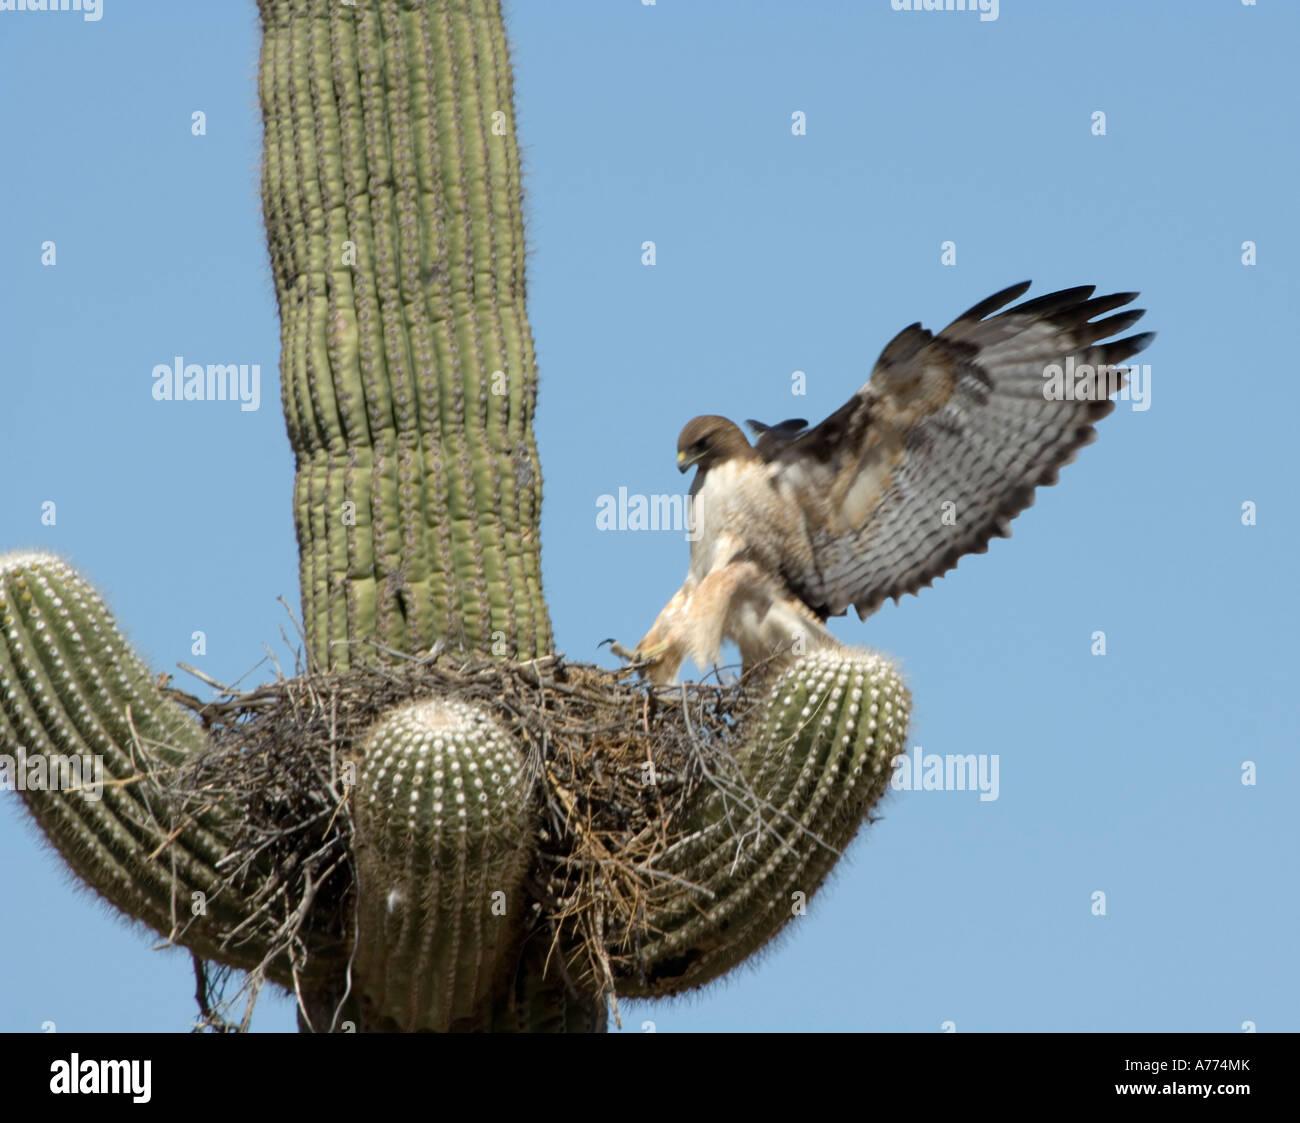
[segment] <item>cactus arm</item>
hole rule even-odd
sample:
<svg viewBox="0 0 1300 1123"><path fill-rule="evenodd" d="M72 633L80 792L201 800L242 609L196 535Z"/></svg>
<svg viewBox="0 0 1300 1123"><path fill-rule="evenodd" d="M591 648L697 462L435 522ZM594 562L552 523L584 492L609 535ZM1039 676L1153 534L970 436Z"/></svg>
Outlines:
<svg viewBox="0 0 1300 1123"><path fill-rule="evenodd" d="M376 725L364 751L355 815L360 893L358 950L355 965L362 998L402 1030L479 1026L491 995L501 989L523 936L526 902L522 885L533 851L532 809L520 755L509 732L483 712L457 701L422 701L392 712Z"/></svg>
<svg viewBox="0 0 1300 1123"><path fill-rule="evenodd" d="M619 986L625 994L647 997L670 994L715 980L775 937L819 887L889 785L892 759L904 750L911 697L894 666L878 655L845 648L809 654L781 673L754 719L748 739L736 760L742 782L703 789L682 841L662 856L657 868L689 880L709 895L674 895L648 911L646 926L651 934L638 953L640 971Z"/></svg>
<svg viewBox="0 0 1300 1123"><path fill-rule="evenodd" d="M179 767L206 745L206 734L182 708L162 694L152 676L128 646L99 596L62 561L47 554L0 556L0 752L14 760L16 781L36 759L75 756L101 761L103 786L98 799L80 790L23 790L28 810L80 879L127 915L203 954L248 966L261 959L257 946L221 947L214 936L218 926L234 927L249 910L246 901L221 888L216 864L226 851L218 816L211 814L189 819L186 829L172 835L171 808L150 774ZM208 912L194 918L191 907L194 893L203 893Z"/></svg>

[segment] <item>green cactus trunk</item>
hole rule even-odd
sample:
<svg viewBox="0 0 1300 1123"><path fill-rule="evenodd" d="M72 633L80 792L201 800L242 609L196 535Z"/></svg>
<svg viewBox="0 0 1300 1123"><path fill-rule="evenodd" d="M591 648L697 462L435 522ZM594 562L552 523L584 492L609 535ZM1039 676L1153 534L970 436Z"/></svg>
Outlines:
<svg viewBox="0 0 1300 1123"><path fill-rule="evenodd" d="M526 317L522 204L509 55L496 0L430 4L413 0L364 0L354 6L310 0L260 0L264 31L260 83L265 138L264 211L282 323L282 399L296 466L294 497L305 627L314 666L339 669L376 660L381 648L415 654L443 639L449 647L526 660L551 650L551 630L541 588L539 547L540 469L532 428L537 383L533 345Z"/></svg>

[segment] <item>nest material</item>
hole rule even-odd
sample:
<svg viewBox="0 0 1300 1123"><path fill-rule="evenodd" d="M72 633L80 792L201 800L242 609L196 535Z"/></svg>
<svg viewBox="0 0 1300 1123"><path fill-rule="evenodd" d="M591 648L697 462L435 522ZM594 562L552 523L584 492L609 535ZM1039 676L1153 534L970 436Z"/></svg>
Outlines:
<svg viewBox="0 0 1300 1123"><path fill-rule="evenodd" d="M172 690L210 730L214 747L164 785L183 806L218 805L226 816L232 849L221 864L231 889L252 896L260 915L226 937L234 947L255 924L268 951L252 975L255 989L263 975L292 986L341 969L354 942L353 899L355 884L346 778L373 724L402 702L446 696L487 709L516 736L536 788L538 859L529 883L537 923L548 925L559 972L587 995L598 994L615 1003L619 979L643 977L636 946L649 934L650 903L704 891L654 868L654 861L682 834L684 815L702 784L722 787L752 807L733 757L742 715L755 703L764 674L752 673L733 686L685 684L661 695L628 680L628 672L567 663L558 655L522 664L436 655L427 659L299 676L206 703ZM217 1002L208 994L203 965L198 965L200 1010L208 1027L231 1028L221 1015L239 996Z"/></svg>

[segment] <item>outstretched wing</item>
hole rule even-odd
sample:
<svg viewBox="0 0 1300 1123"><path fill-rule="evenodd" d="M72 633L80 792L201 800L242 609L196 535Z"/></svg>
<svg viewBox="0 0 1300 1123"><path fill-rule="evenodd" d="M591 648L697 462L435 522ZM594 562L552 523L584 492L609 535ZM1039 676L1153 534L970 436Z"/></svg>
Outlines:
<svg viewBox="0 0 1300 1123"><path fill-rule="evenodd" d="M936 335L915 324L901 331L884 349L868 381L849 402L817 426L789 440L770 441L760 449L777 490L803 509L813 556L782 573L788 585L822 616L843 614L851 604L863 618L887 599L924 588L968 553L985 553L991 538L1010 536L1009 521L1033 502L1035 487L1055 483L1059 469L1095 438L1094 423L1114 408L1108 396L1124 386L1124 375L1112 368L1149 345L1153 332L1099 343L1130 328L1144 313L1134 308L1106 316L1134 300L1134 292L1092 298L1093 286L1063 290L999 311L1030 288L1028 282L1001 291L975 306ZM1060 380L1047 376L1054 363L1062 368Z"/></svg>

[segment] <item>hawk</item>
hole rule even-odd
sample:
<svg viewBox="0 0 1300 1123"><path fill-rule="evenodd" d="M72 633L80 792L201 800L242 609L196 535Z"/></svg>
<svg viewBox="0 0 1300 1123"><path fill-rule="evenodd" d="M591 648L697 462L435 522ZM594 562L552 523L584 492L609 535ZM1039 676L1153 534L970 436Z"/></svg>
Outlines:
<svg viewBox="0 0 1300 1123"><path fill-rule="evenodd" d="M853 607L863 619L883 602L927 587L966 554L986 552L991 538L1010 536L1010 520L1033 503L1035 488L1056 482L1059 470L1096 436L1094 424L1114 408L1110 396L1125 386L1124 360L1145 349L1154 332L1114 339L1138 321L1144 310L1127 308L1136 292L1093 297L1094 286L1073 287L1008 307L1029 289L1029 281L1003 290L974 306L937 334L913 323L886 345L868 380L848 402L815 427L797 418L770 427L750 420L754 445L733 421L714 415L694 417L678 436L677 464L683 473L694 467L692 543L687 577L633 653L653 682L671 684L687 656L703 669L717 662L724 638L737 643L746 668L777 653L836 644L824 621Z"/></svg>

